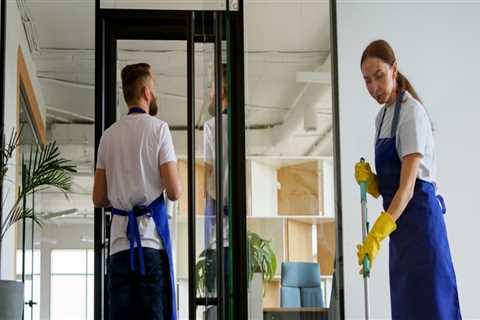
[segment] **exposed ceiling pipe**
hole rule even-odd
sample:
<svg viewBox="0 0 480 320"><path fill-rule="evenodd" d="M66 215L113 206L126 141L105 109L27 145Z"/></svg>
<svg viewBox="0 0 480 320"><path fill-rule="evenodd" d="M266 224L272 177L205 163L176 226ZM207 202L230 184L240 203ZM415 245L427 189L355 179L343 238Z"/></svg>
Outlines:
<svg viewBox="0 0 480 320"><path fill-rule="evenodd" d="M318 126L318 119L317 115L316 106L315 104L306 104L308 105L304 105L304 129L307 133L308 132L316 131Z"/></svg>
<svg viewBox="0 0 480 320"><path fill-rule="evenodd" d="M320 146L322 142L326 140L326 139L332 132L332 124L329 125L329 126L316 140L309 148L304 154L304 156L309 156L313 155L314 151Z"/></svg>
<svg viewBox="0 0 480 320"><path fill-rule="evenodd" d="M68 216L72 215L76 215L78 213L78 209L76 208L70 208L72 209L68 209L54 212L47 212L43 213L40 215L41 219L50 219Z"/></svg>
<svg viewBox="0 0 480 320"><path fill-rule="evenodd" d="M53 113L62 114L62 115L70 117L75 118L86 121L92 123L94 123L94 118L78 114L78 113L73 112L54 107L50 106L46 106L47 114L48 116L48 112Z"/></svg>
<svg viewBox="0 0 480 320"><path fill-rule="evenodd" d="M33 55L38 55L40 51L38 32L37 29L27 5L26 6L25 0L17 0L16 2L21 18L30 51Z"/></svg>
<svg viewBox="0 0 480 320"><path fill-rule="evenodd" d="M71 86L77 88L90 90L94 90L95 86L91 84L82 82L64 80L50 77L42 76L37 76L40 82L47 82L59 85Z"/></svg>
<svg viewBox="0 0 480 320"><path fill-rule="evenodd" d="M304 107L316 103L311 100L316 98L316 97L325 95L328 91L328 87L311 86L311 83L306 83L294 101L291 108L285 117L282 124L273 130L273 147L277 147L283 142L287 140L295 132L300 128L304 119ZM314 118L316 118L315 114Z"/></svg>

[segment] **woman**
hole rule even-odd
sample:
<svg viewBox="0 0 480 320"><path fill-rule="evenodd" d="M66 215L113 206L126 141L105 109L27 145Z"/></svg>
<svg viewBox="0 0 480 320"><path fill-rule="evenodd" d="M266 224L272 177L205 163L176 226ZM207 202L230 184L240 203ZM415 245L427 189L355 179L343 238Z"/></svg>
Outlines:
<svg viewBox="0 0 480 320"><path fill-rule="evenodd" d="M443 199L437 195L435 181L436 167L432 127L427 114L410 82L399 72L394 52L386 41L378 40L368 45L361 58L361 70L369 93L378 103L384 105L377 116L376 127L375 162L377 175L372 172L368 163L357 163L355 167L356 181L368 182L368 192L375 197L382 196L384 210L375 223L362 245L358 245L358 261L360 265L366 255L373 262L380 248L380 241L390 235L389 260L392 319L419 320L452 320L461 319L455 274L451 258L444 219L445 208Z"/></svg>

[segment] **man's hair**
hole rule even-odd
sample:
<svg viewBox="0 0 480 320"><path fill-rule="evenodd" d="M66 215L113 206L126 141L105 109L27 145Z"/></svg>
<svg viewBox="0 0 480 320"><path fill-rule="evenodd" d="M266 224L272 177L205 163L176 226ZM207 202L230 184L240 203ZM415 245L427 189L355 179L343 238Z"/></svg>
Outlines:
<svg viewBox="0 0 480 320"><path fill-rule="evenodd" d="M138 63L125 66L122 70L121 75L123 92L125 100L128 105L137 104L142 94L143 88L147 86L149 81L152 77L151 72L151 66L146 63Z"/></svg>

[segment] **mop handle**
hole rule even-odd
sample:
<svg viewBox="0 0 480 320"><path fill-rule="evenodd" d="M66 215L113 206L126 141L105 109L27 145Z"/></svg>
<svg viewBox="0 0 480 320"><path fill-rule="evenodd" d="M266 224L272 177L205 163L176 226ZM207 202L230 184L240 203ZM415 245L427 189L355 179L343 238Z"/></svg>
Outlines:
<svg viewBox="0 0 480 320"><path fill-rule="evenodd" d="M364 241L369 231L369 225L367 211L367 190L368 186L367 182L360 182L360 193L362 208L362 233L363 239ZM369 277L370 273L370 264L367 254L364 258L363 265L363 276L365 277ZM360 160L361 164L365 162L365 159L362 157Z"/></svg>

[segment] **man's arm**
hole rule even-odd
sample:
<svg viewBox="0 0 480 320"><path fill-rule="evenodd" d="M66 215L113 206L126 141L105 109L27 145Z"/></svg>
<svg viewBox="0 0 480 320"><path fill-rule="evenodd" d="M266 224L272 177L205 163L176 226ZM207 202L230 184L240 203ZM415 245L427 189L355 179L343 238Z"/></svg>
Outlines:
<svg viewBox="0 0 480 320"><path fill-rule="evenodd" d="M165 184L166 191L168 199L172 201L178 200L182 194L182 186L181 181L179 177L177 165L177 161L170 161L165 163L160 166L160 171L161 177Z"/></svg>
<svg viewBox="0 0 480 320"><path fill-rule="evenodd" d="M94 181L93 192L92 198L95 208L103 208L111 206L109 199L108 200L107 187L106 174L105 169L96 169Z"/></svg>

